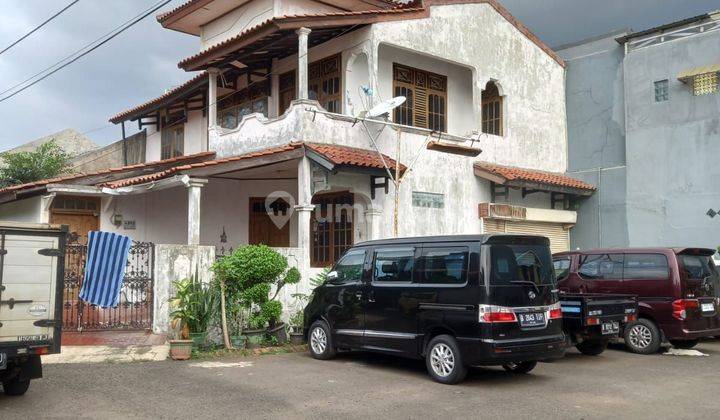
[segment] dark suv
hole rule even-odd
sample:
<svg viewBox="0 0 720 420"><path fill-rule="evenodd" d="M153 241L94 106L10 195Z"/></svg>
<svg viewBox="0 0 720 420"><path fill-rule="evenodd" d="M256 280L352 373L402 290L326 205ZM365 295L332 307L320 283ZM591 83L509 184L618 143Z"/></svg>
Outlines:
<svg viewBox="0 0 720 420"><path fill-rule="evenodd" d="M631 249L608 249L566 252L553 255L560 290L575 293L616 293L638 295L639 319L626 325L623 332L626 346L633 352L644 354L657 352L663 341L667 340L677 348L692 348L702 338L720 335L720 280L717 270L712 261L713 250L698 248L635 248Z"/></svg>
<svg viewBox="0 0 720 420"><path fill-rule="evenodd" d="M548 239L543 237L508 235L476 235L394 239L366 242L349 249L328 274L326 283L316 289L304 312L305 330L312 356L318 359L330 359L337 350L366 350L425 359L430 376L441 383L457 383L466 376L467 366L500 365L510 372L526 373L533 369L538 361L563 357L565 340Z"/></svg>

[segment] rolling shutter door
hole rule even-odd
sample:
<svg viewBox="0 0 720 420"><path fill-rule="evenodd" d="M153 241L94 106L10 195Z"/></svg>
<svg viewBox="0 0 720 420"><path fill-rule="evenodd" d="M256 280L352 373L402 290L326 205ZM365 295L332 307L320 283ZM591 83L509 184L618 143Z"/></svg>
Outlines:
<svg viewBox="0 0 720 420"><path fill-rule="evenodd" d="M569 230L565 230L562 224L556 223L531 222L523 221L516 221L492 219L484 219L484 227L485 233L489 233L528 234L545 236L550 239L552 253L566 251L570 249L570 245Z"/></svg>

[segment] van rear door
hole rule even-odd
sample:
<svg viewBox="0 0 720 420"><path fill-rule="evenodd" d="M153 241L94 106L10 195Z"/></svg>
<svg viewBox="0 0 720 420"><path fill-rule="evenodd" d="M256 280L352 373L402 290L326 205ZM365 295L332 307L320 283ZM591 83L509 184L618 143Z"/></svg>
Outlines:
<svg viewBox="0 0 720 420"><path fill-rule="evenodd" d="M0 246L1 250L0 263L0 348L48 345L48 352L59 352L59 337L62 320L62 313L60 309L60 298L62 279L62 236L55 231L5 230L4 226L0 226Z"/></svg>
<svg viewBox="0 0 720 420"><path fill-rule="evenodd" d="M681 297L687 300L684 305L686 320L692 330L704 330L720 328L720 275L712 260L713 249L688 248L680 250L677 254L681 283ZM692 302L697 299L697 304Z"/></svg>
<svg viewBox="0 0 720 420"><path fill-rule="evenodd" d="M562 334L562 324L552 260L548 239L543 237L498 235L490 238L485 243L488 256L487 260L486 277L488 281L488 303L483 310L497 310L502 312L513 313L514 317L508 315L505 322L493 322L493 336L504 339L537 337ZM503 315L498 315L497 319L502 319Z"/></svg>

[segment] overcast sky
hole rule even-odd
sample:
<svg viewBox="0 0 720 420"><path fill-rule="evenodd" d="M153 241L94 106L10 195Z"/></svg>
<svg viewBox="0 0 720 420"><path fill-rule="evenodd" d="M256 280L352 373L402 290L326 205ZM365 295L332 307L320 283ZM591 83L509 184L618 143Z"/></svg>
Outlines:
<svg viewBox="0 0 720 420"><path fill-rule="evenodd" d="M160 95L168 88L183 82L192 76L176 68L179 60L195 53L199 47L199 40L192 36L164 29L157 23L153 15L63 70L12 98L0 103L0 151L66 128L74 128L102 145L120 138L120 127L108 124L107 119L118 112ZM720 9L720 0L500 0L506 7L551 47L627 27L640 30L714 10ZM21 43L0 56L0 92L53 64L148 8L159 0L81 0L77 4ZM67 4L71 0L3 0L0 15L0 50ZM186 0L175 0L160 10L168 10Z"/></svg>

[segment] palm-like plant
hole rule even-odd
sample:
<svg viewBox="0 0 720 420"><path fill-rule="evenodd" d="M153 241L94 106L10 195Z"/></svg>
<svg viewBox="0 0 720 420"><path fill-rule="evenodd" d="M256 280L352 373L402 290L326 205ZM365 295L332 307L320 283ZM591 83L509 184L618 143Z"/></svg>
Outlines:
<svg viewBox="0 0 720 420"><path fill-rule="evenodd" d="M205 286L200 282L193 279L182 279L184 280L174 281L173 284L176 290L176 295L170 300L170 304L173 309L171 315L174 322L180 322L183 328L187 326L188 332L193 333L205 332L212 318L215 311L215 294L211 288Z"/></svg>

